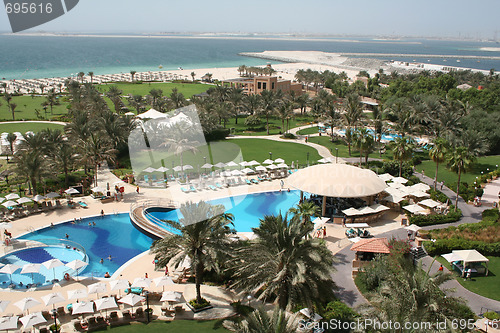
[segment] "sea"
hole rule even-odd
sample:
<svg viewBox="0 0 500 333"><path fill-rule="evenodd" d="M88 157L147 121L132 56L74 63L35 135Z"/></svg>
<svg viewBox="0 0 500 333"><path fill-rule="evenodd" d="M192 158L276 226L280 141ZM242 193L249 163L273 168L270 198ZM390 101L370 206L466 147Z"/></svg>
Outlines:
<svg viewBox="0 0 500 333"><path fill-rule="evenodd" d="M316 51L343 53L358 53L361 58L363 53L393 54L398 56L384 56L370 55L371 58L411 62L417 62L486 70L495 69L500 70L500 45L496 42L452 40L420 39L384 39L352 37L338 38L327 37L259 36L251 36L200 38L188 35L182 36L121 36L116 35L78 36L57 36L43 35L31 36L12 34L2 34L0 38L0 79L24 79L58 77L68 77L79 72L87 72L91 71L95 74L128 73L132 70L139 72L148 71L183 69L232 67L242 65L253 66L278 62L241 56L239 52L260 52L268 50ZM424 55L446 55L492 57L497 59L467 59L440 57L427 57ZM480 48L495 48L499 51L485 51Z"/></svg>

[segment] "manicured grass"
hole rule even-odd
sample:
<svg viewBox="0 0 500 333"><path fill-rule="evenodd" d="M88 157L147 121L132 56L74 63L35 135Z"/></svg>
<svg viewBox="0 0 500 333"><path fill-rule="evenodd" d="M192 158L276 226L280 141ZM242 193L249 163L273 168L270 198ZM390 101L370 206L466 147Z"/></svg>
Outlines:
<svg viewBox="0 0 500 333"><path fill-rule="evenodd" d="M12 123L6 122L4 123L0 123L0 133L7 132L19 132L23 134L29 131L38 132L47 128L54 129L58 129L63 130L64 126L59 124L43 123L34 123L30 122L22 123Z"/></svg>
<svg viewBox="0 0 500 333"><path fill-rule="evenodd" d="M316 126L312 127L311 127L303 129L297 132L298 135L304 135L317 134L318 132L318 127Z"/></svg>
<svg viewBox="0 0 500 333"><path fill-rule="evenodd" d="M163 91L163 95L166 96L170 95L170 94L175 87L183 94L185 98L191 98L194 94L198 94L206 91L212 86L204 84L195 83L191 84L183 83L162 83L158 82L154 83L148 83L150 82L139 84L125 83L115 83L106 85L102 84L97 86L100 91L104 93L109 90L109 86L115 86L119 89L123 91L123 95L127 95L129 94L146 96L153 89L160 89Z"/></svg>
<svg viewBox="0 0 500 333"><path fill-rule="evenodd" d="M500 257L487 256L489 260L488 264L489 272L488 276L476 276L471 279L466 281L461 277L460 278L459 273L454 271L454 275L459 283L465 288L473 292L488 298L500 301ZM437 261L439 261L445 267L451 271L451 266L443 257L438 257Z"/></svg>
<svg viewBox="0 0 500 333"><path fill-rule="evenodd" d="M252 136L260 136L267 135L266 124L266 119L263 117L261 117L261 124L254 129L250 129L245 123L246 117L238 117L238 124L235 123L235 118L230 118L226 124L226 128L234 128L233 134L239 135ZM308 124L312 122L314 118L307 116L301 116L299 115L294 118L289 120L289 128L291 129L299 126L303 126ZM278 134L283 133L281 119L274 117L269 117L269 123L270 131L269 135L274 135ZM286 127L286 121L285 124Z"/></svg>
<svg viewBox="0 0 500 333"><path fill-rule="evenodd" d="M472 169L465 173L461 173L461 182L465 182L470 183L474 182L475 178L481 176L481 170L485 173L490 172L486 170L489 168L490 171L496 169L496 165L500 164L500 155L494 155L492 156L487 156L478 158ZM457 182L458 175L454 172L450 171L446 166L446 164L440 164L438 174L438 181L444 181L447 186L451 186L452 184ZM416 166L416 170L420 172L424 170L426 176L433 178L435 177L435 172L436 164L431 160L427 160Z"/></svg>
<svg viewBox="0 0 500 333"><path fill-rule="evenodd" d="M337 141L331 142L329 135L323 135L325 136L310 137L308 142L316 143L321 145L329 149L332 153L332 155L336 156L336 148L338 148L338 157L349 158L347 157L359 157L359 152L351 144L351 155L349 156L349 152L347 144L343 141ZM379 155L379 151L377 150L368 155L371 158L387 159L392 160L392 151L388 148L385 154Z"/></svg>
<svg viewBox="0 0 500 333"><path fill-rule="evenodd" d="M150 333L161 332L190 333L226 332L230 332L221 326L221 321L206 321L184 320L175 320L173 321L154 321L148 324L140 323L134 323L130 325L127 325L114 328L107 328L106 330L110 330L117 333L127 333L146 332Z"/></svg>
<svg viewBox="0 0 500 333"><path fill-rule="evenodd" d="M28 94L23 96L14 96L10 102L17 104L15 111L15 120L38 120L35 110L39 110L42 120L48 120L55 116L62 115L67 113L66 107L68 103L64 101L64 97L60 97L59 100L61 104L53 106L53 113L50 112L50 107L47 107L47 111L46 114L41 104L46 101L46 96L38 96L32 97ZM13 120L11 112L7 105L7 103L2 97L0 100L1 105L0 108L0 121L5 120L9 121Z"/></svg>

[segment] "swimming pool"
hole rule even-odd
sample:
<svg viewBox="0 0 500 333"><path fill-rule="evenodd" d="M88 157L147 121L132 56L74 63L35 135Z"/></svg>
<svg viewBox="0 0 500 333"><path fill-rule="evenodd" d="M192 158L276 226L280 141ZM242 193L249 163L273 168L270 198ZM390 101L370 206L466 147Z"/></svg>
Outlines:
<svg viewBox="0 0 500 333"><path fill-rule="evenodd" d="M234 215L234 221L235 229L239 232L252 232L252 228L258 227L261 219L266 215L276 215L280 213L285 214L291 208L299 203L300 199L300 191L280 192L266 192L249 194L224 198L212 200L207 202L214 205L221 204L226 208L226 212ZM157 219L162 220L171 220L178 221L180 216L179 210L171 210L169 211L150 209L146 215L154 223L164 228L164 223L158 223Z"/></svg>
<svg viewBox="0 0 500 333"><path fill-rule="evenodd" d="M12 252L0 258L0 263L5 264L14 264L22 268L25 264L32 263L39 264L51 259L58 258L65 264L76 259L85 261L85 254L77 248L61 246L42 246L25 249ZM66 272L71 275L76 275L75 271L65 266L61 266L54 269L47 270L42 264L38 273L33 273L21 274L21 269L16 270L12 275L8 274L0 274L0 288L8 288L12 281L16 289L27 289L30 284L35 283L39 286L50 284L54 278L54 274L57 279L61 280Z"/></svg>
<svg viewBox="0 0 500 333"><path fill-rule="evenodd" d="M37 231L24 235L18 238L39 241L46 239L64 239L67 233L70 241L74 241L83 246L89 259L89 264L86 268L80 275L85 276L104 277L106 272L112 274L121 266L126 262L135 256L149 249L153 240L136 229L131 223L128 212L119 214L85 218L74 224L70 222L63 223L37 230ZM62 261L72 261L65 259L65 254L61 257L57 257ZM61 275L55 277L61 280ZM94 227L91 222L96 222ZM111 261L107 258L111 255ZM104 261L101 263L101 257Z"/></svg>

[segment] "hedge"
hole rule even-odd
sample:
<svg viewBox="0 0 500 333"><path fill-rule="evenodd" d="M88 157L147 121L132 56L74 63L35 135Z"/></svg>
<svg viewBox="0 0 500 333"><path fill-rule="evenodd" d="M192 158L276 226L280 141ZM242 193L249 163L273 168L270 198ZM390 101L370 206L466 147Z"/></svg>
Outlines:
<svg viewBox="0 0 500 333"><path fill-rule="evenodd" d="M434 242L430 241L425 241L424 246L427 253L431 256L442 255L440 254L449 253L453 250L465 250L474 249L478 251L482 254L488 256L500 256L500 242L494 243L488 243L481 241L477 241L461 239L454 238L452 239L439 239Z"/></svg>
<svg viewBox="0 0 500 333"><path fill-rule="evenodd" d="M413 215L409 217L410 224L415 224L418 226L424 226L450 223L458 221L462 217L462 213L460 209L457 209L457 211L454 211L453 206L450 206L450 211L445 215Z"/></svg>

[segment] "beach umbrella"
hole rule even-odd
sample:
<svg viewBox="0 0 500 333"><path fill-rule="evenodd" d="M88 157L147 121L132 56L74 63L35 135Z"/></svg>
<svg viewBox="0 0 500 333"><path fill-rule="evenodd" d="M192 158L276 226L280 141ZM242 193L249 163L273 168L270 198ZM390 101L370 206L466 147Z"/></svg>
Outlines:
<svg viewBox="0 0 500 333"><path fill-rule="evenodd" d="M105 283L101 282L97 282L97 283L92 284L87 287L88 290L87 290L89 294L97 293L97 297L99 293L103 293L107 291L107 287Z"/></svg>
<svg viewBox="0 0 500 333"><path fill-rule="evenodd" d="M19 319L22 323L24 328L26 329L31 327L35 325L47 322L45 318L43 316L41 312L37 312L30 315L25 316Z"/></svg>
<svg viewBox="0 0 500 333"><path fill-rule="evenodd" d="M17 329L19 316L8 316L6 317L1 317L0 320L0 330L13 330Z"/></svg>
<svg viewBox="0 0 500 333"><path fill-rule="evenodd" d="M56 279L55 276L55 268L58 267L65 265L58 259L51 259L42 263L42 265L48 269L53 269L54 280Z"/></svg>
<svg viewBox="0 0 500 333"><path fill-rule="evenodd" d="M258 171L267 171L267 168L264 166L259 165L259 167L258 165L255 169Z"/></svg>
<svg viewBox="0 0 500 333"><path fill-rule="evenodd" d="M146 300L144 296L137 295L133 293L131 293L119 299L118 302L130 305L132 308L132 313L133 311L133 306L139 302Z"/></svg>
<svg viewBox="0 0 500 333"><path fill-rule="evenodd" d="M34 201L26 197L23 197L19 199L16 201L20 204L33 202Z"/></svg>
<svg viewBox="0 0 500 333"><path fill-rule="evenodd" d="M89 302L81 302L73 303L72 306L72 315L87 313L94 313L94 303L91 301L87 301Z"/></svg>
<svg viewBox="0 0 500 333"><path fill-rule="evenodd" d="M70 188L64 191L65 193L70 195L73 194L79 194L81 193L77 190L73 188Z"/></svg>
<svg viewBox="0 0 500 333"><path fill-rule="evenodd" d="M276 159L274 162L277 163L284 163L285 161L281 158Z"/></svg>
<svg viewBox="0 0 500 333"><path fill-rule="evenodd" d="M161 302L165 301L172 302L179 302L182 300L183 294L179 292L173 291L166 291L162 293L162 296L160 300Z"/></svg>
<svg viewBox="0 0 500 333"><path fill-rule="evenodd" d="M156 170L156 171L161 172L165 172L169 170L169 169L163 166L157 169Z"/></svg>
<svg viewBox="0 0 500 333"><path fill-rule="evenodd" d="M272 164L271 164L267 166L267 168L272 170L280 168L276 165Z"/></svg>
<svg viewBox="0 0 500 333"><path fill-rule="evenodd" d="M31 308L40 304L42 304L40 302L35 299L31 297L26 297L15 303L13 304L17 307L23 311L23 312Z"/></svg>
<svg viewBox="0 0 500 333"><path fill-rule="evenodd" d="M154 172L157 170L151 167L149 167L145 169L144 168L143 172L150 173Z"/></svg>
<svg viewBox="0 0 500 333"><path fill-rule="evenodd" d="M7 306L10 302L11 301L5 300L0 300L0 312L4 312Z"/></svg>
<svg viewBox="0 0 500 333"><path fill-rule="evenodd" d="M273 164L274 162L274 161L270 159L266 159L262 164Z"/></svg>
<svg viewBox="0 0 500 333"><path fill-rule="evenodd" d="M246 168L240 171L245 174L253 173L255 171L249 168Z"/></svg>
<svg viewBox="0 0 500 333"><path fill-rule="evenodd" d="M91 188L91 191L94 193L100 192L104 192L105 190L105 188L98 186Z"/></svg>
<svg viewBox="0 0 500 333"><path fill-rule="evenodd" d="M5 207L13 207L19 205L17 202L10 200L4 202L1 204Z"/></svg>
<svg viewBox="0 0 500 333"><path fill-rule="evenodd" d="M47 194L44 196L48 199L53 199L61 196L59 194L54 192L51 192Z"/></svg>
<svg viewBox="0 0 500 333"><path fill-rule="evenodd" d="M0 269L0 273L3 273L10 274L11 282L12 285L12 275L17 269L21 268L20 266L13 264L7 264Z"/></svg>
<svg viewBox="0 0 500 333"><path fill-rule="evenodd" d="M128 281L123 279L118 279L120 280L114 280L109 282L110 287L112 291L115 290L119 290L119 294L120 294L120 290L124 289L129 288L129 283Z"/></svg>
<svg viewBox="0 0 500 333"><path fill-rule="evenodd" d="M288 165L284 163L281 163L276 166L279 168L288 168Z"/></svg>
<svg viewBox="0 0 500 333"><path fill-rule="evenodd" d="M68 297L68 299L77 299L77 301L81 298L85 298L89 295L88 294L86 289L77 289L73 290L69 290L67 293Z"/></svg>
<svg viewBox="0 0 500 333"><path fill-rule="evenodd" d="M136 278L132 284L132 286L130 287L137 288L148 288L150 285L152 280L148 278Z"/></svg>
<svg viewBox="0 0 500 333"><path fill-rule="evenodd" d="M218 163L214 165L215 167L219 168L223 168L227 165L226 164L222 162L218 162Z"/></svg>
<svg viewBox="0 0 500 333"><path fill-rule="evenodd" d="M24 265L20 273L23 274L31 274L32 279L32 283L34 283L34 280L33 273L37 273L40 271L41 265L42 264L40 264L29 263Z"/></svg>
<svg viewBox="0 0 500 333"><path fill-rule="evenodd" d="M107 310L109 309L118 308L118 306L116 302L114 297L104 297L106 298L101 298L94 301L94 302L96 306L96 310L99 311L106 310L106 318L107 316Z"/></svg>
<svg viewBox="0 0 500 333"><path fill-rule="evenodd" d="M174 171L179 172L183 169L182 168L181 166L175 166L173 169Z"/></svg>
<svg viewBox="0 0 500 333"><path fill-rule="evenodd" d="M65 266L76 271L77 275L77 280L78 278L78 269L79 269L88 265L88 263L80 260L78 259L76 259L72 261L65 264Z"/></svg>
<svg viewBox="0 0 500 333"><path fill-rule="evenodd" d="M253 160L247 163L249 164L246 165L251 166L260 165L260 163L255 160Z"/></svg>
<svg viewBox="0 0 500 333"><path fill-rule="evenodd" d="M173 281L171 277L165 275L158 278L156 278L153 280L155 283L157 287L158 287L162 286L164 291L164 286L172 285L176 284Z"/></svg>
<svg viewBox="0 0 500 333"><path fill-rule="evenodd" d="M239 163L241 165L239 166L244 166L244 167L248 166L248 163L250 162L244 161L243 161Z"/></svg>
<svg viewBox="0 0 500 333"><path fill-rule="evenodd" d="M64 302L66 299L59 293L51 293L41 297L42 301L44 302L46 306L53 305L53 308L55 308L54 304L61 302Z"/></svg>
<svg viewBox="0 0 500 333"><path fill-rule="evenodd" d="M233 161L231 161L225 164L227 165L225 166L230 167L234 167L239 165Z"/></svg>
<svg viewBox="0 0 500 333"><path fill-rule="evenodd" d="M242 172L238 170L234 170L229 173L233 176L239 176L243 175L243 172Z"/></svg>
<svg viewBox="0 0 500 333"><path fill-rule="evenodd" d="M20 196L16 193L12 193L7 195L6 194L5 199L10 200L15 200L20 198Z"/></svg>
<svg viewBox="0 0 500 333"><path fill-rule="evenodd" d="M202 165L201 168L204 169L210 169L214 166L213 165L209 163L206 163Z"/></svg>
<svg viewBox="0 0 500 333"><path fill-rule="evenodd" d="M189 170L194 169L193 166L189 165L184 165L183 168L183 170Z"/></svg>

